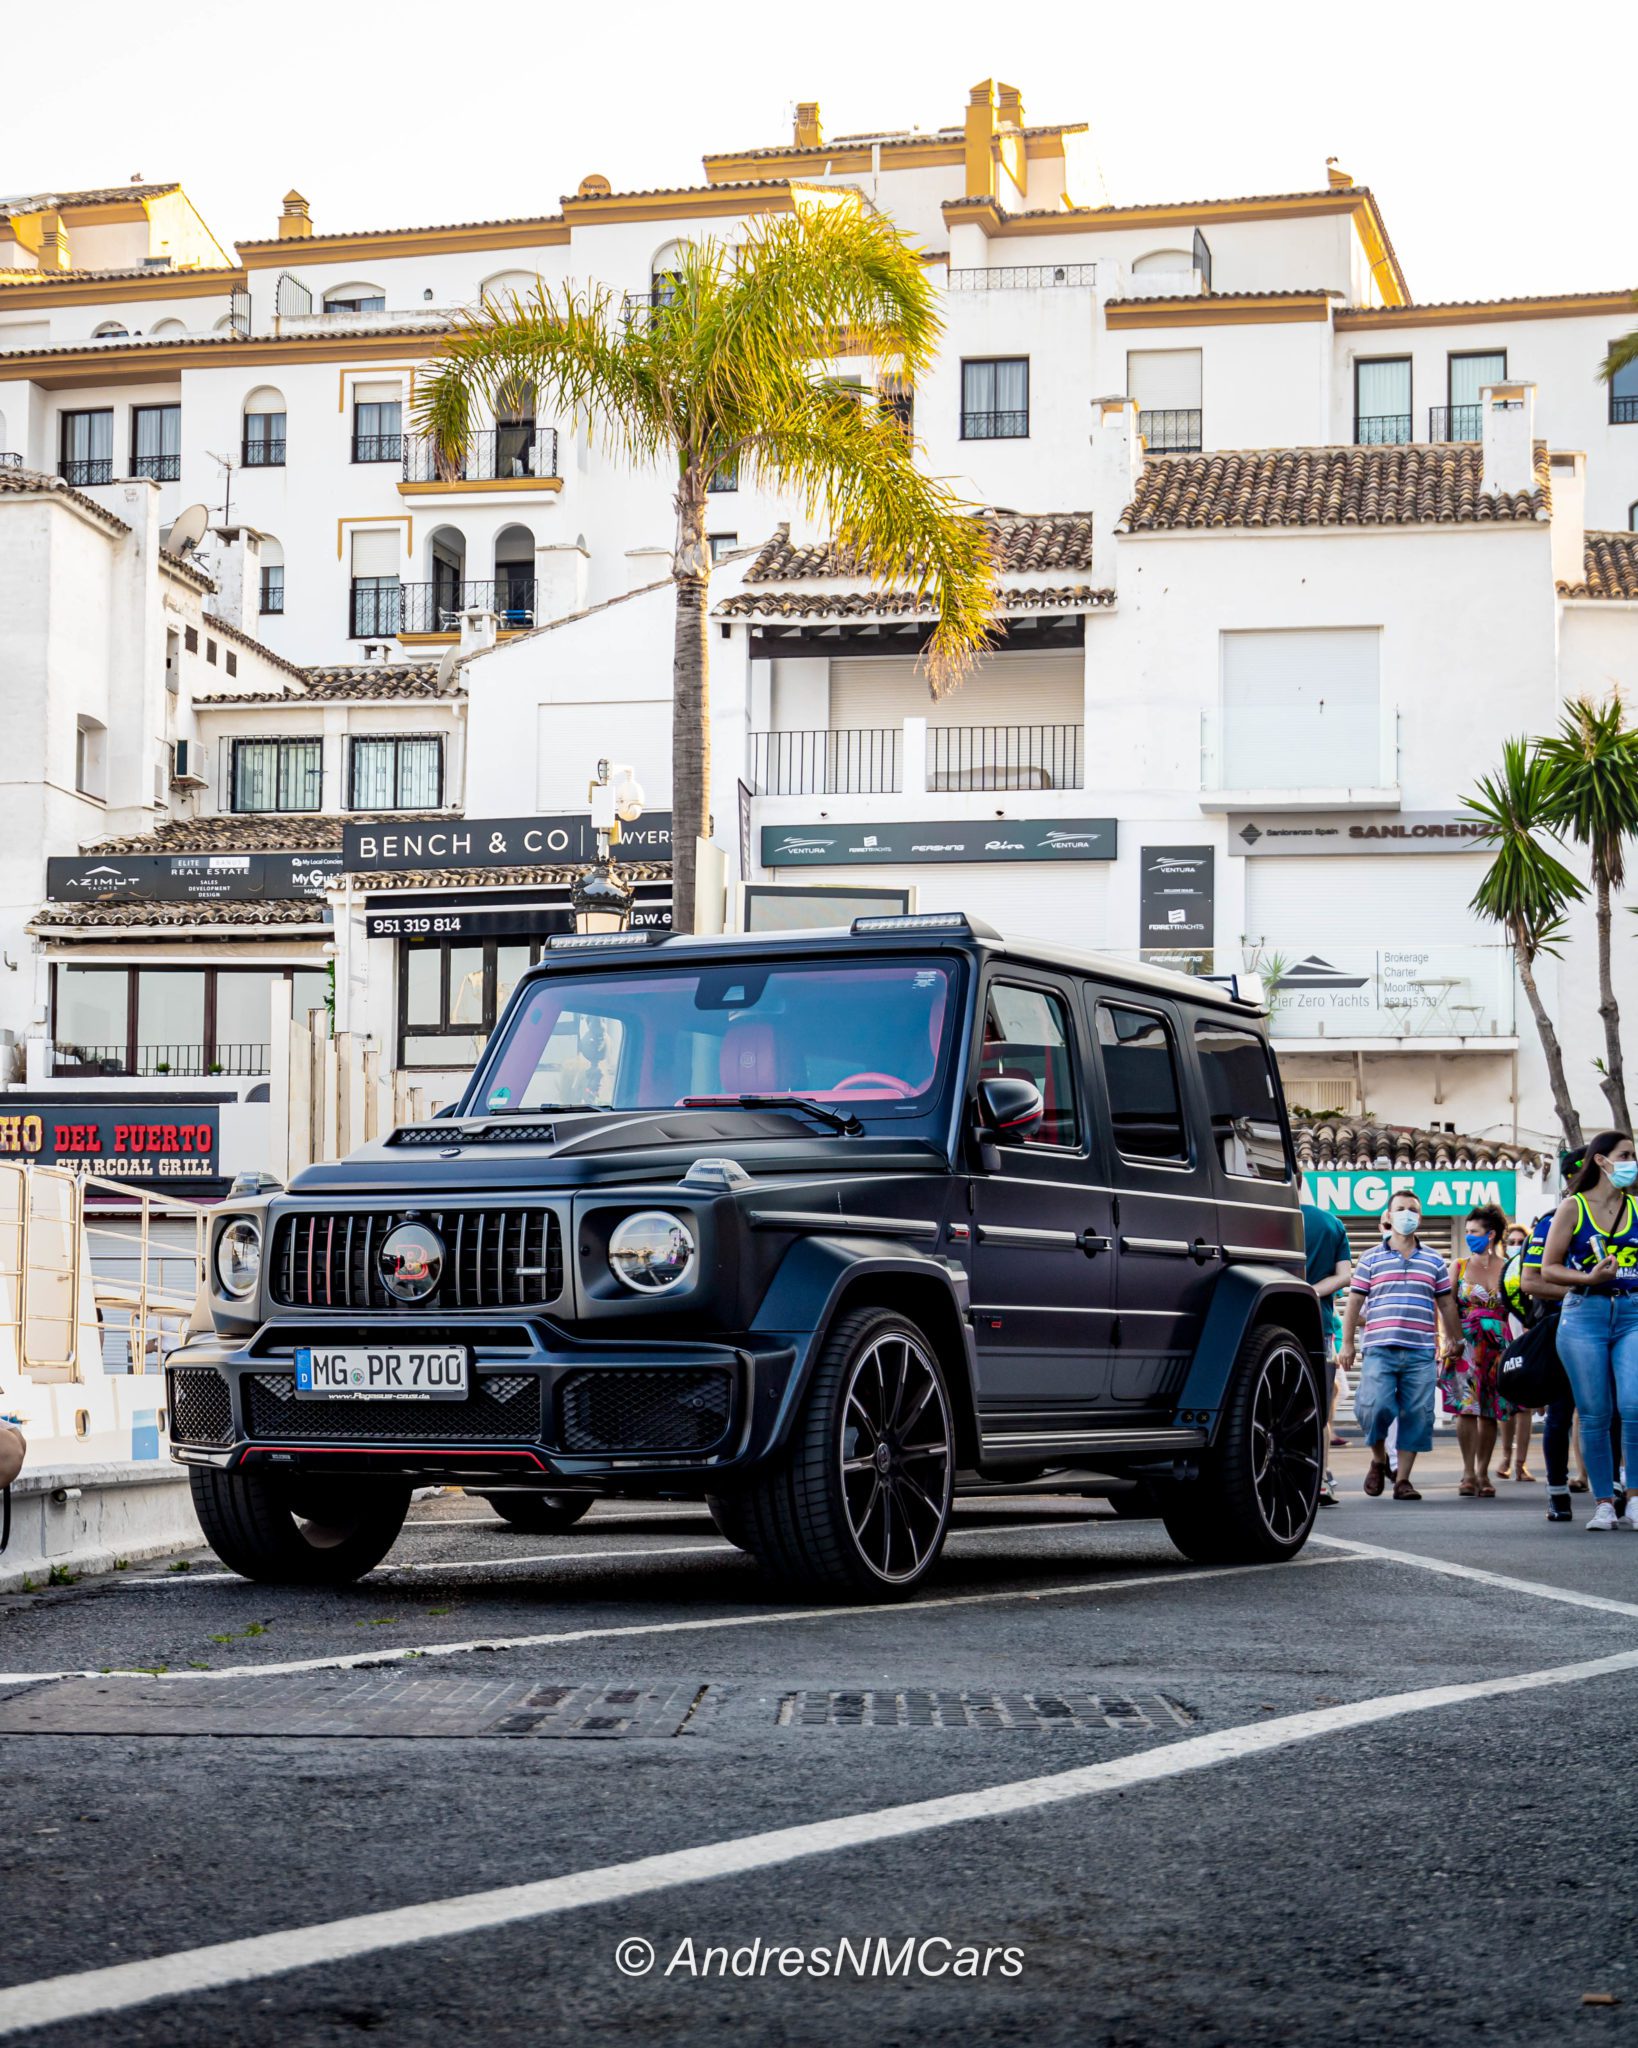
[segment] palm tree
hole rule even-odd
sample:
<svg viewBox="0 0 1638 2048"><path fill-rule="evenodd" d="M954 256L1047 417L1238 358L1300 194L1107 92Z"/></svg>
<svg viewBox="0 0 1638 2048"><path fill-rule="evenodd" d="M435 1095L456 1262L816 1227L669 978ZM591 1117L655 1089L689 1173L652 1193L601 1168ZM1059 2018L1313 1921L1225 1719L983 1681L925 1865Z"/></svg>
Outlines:
<svg viewBox="0 0 1638 2048"><path fill-rule="evenodd" d="M1613 342L1598 372L1599 378L1607 383L1611 383L1618 373L1638 362L1638 327ZM1638 308L1638 296L1634 296L1634 305Z"/></svg>
<svg viewBox="0 0 1638 2048"><path fill-rule="evenodd" d="M1614 1128L1631 1130L1621 1045L1619 1008L1613 988L1611 946L1611 898L1625 882L1625 841L1638 830L1638 732L1628 725L1618 692L1602 703L1583 697L1567 706L1558 733L1537 742L1537 752L1551 774L1551 789L1545 823L1587 849L1594 890L1600 1013L1606 1045L1600 1080Z"/></svg>
<svg viewBox="0 0 1638 2048"><path fill-rule="evenodd" d="M988 536L949 487L917 469L912 443L892 411L822 369L825 356L866 355L902 386L931 361L940 331L935 295L920 257L883 218L845 201L761 222L734 248L708 241L683 247L658 290L624 309L606 288L541 287L531 298L484 303L444 345L417 403L417 422L446 456L457 457L486 409L532 389L536 401L602 431L617 454L636 468L665 467L674 475L673 856L675 929L695 928L695 840L709 836L710 756L708 621L711 563L705 528L710 480L727 468L800 502L810 517L822 517L858 573L911 584L936 610L923 661L935 696L956 682L990 636L997 602Z"/></svg>
<svg viewBox="0 0 1638 2048"><path fill-rule="evenodd" d="M1535 963L1541 955L1557 956L1564 938L1564 914L1569 905L1585 896L1585 886L1549 849L1549 818L1554 798L1552 770L1524 737L1505 740L1499 771L1480 780L1474 793L1462 799L1467 812L1482 824L1481 842L1495 848L1495 858L1472 900L1472 909L1505 929L1546 1060L1554 1104L1568 1147L1583 1143L1582 1126L1568 1087L1562 1049L1536 980Z"/></svg>

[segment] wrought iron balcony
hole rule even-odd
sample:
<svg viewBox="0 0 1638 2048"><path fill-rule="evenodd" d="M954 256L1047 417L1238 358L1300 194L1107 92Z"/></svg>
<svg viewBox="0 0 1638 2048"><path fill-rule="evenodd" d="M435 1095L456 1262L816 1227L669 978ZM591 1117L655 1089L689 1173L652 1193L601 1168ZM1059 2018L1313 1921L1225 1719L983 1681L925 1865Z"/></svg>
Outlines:
<svg viewBox="0 0 1638 2048"><path fill-rule="evenodd" d="M132 457L131 474L133 478L148 479L163 482L179 481L180 475L180 455L172 454L139 455Z"/></svg>
<svg viewBox="0 0 1638 2048"><path fill-rule="evenodd" d="M898 793L901 788L902 727L875 729L840 729L761 731L751 734L753 793L764 796Z"/></svg>
<svg viewBox="0 0 1638 2048"><path fill-rule="evenodd" d="M927 789L940 792L1077 789L1083 786L1082 756L1084 729L1080 723L1033 725L928 727L927 736Z"/></svg>
<svg viewBox="0 0 1638 2048"><path fill-rule="evenodd" d="M1412 437L1412 415L1402 414L1360 416L1356 422L1356 445L1377 446L1410 444Z"/></svg>
<svg viewBox="0 0 1638 2048"><path fill-rule="evenodd" d="M1476 403L1429 408L1429 442L1479 442L1482 437L1482 406Z"/></svg>
<svg viewBox="0 0 1638 2048"><path fill-rule="evenodd" d="M1610 404L1610 419L1612 424L1638 424L1638 395L1630 396L1611 395Z"/></svg>
<svg viewBox="0 0 1638 2048"><path fill-rule="evenodd" d="M961 438L966 439L1025 438L1029 432L1029 414L1027 409L1018 409L963 412Z"/></svg>
<svg viewBox="0 0 1638 2048"><path fill-rule="evenodd" d="M474 608L495 613L503 632L527 630L537 622L535 579L521 577L474 581L401 584L393 595L398 601L397 621L391 628L379 629L405 634L457 634L463 612ZM369 593L355 593L355 599Z"/></svg>
<svg viewBox="0 0 1638 2048"><path fill-rule="evenodd" d="M379 587L354 587L350 595L349 637L371 639L391 637L400 632L403 586L394 583Z"/></svg>
<svg viewBox="0 0 1638 2048"><path fill-rule="evenodd" d="M354 434L351 459L355 463L401 462L403 458L404 438L400 432L379 434Z"/></svg>
<svg viewBox="0 0 1638 2048"><path fill-rule="evenodd" d="M111 483L113 479L113 462L111 458L63 459L59 465L59 476L69 485L76 488Z"/></svg>
<svg viewBox="0 0 1638 2048"><path fill-rule="evenodd" d="M1098 271L1096 263L1056 264L953 268L948 273L948 289L953 292L988 292L1013 289L1045 289L1096 286Z"/></svg>
<svg viewBox="0 0 1638 2048"><path fill-rule="evenodd" d="M80 1074L107 1077L174 1077L197 1078L212 1075L239 1077L266 1075L270 1070L270 1045L246 1043L219 1043L213 1051L201 1042L179 1042L130 1045L124 1042L102 1045L55 1043L52 1049L52 1069L58 1077Z"/></svg>
<svg viewBox="0 0 1638 2048"><path fill-rule="evenodd" d="M21 468L25 466L20 452L0 450L0 468Z"/></svg>
<svg viewBox="0 0 1638 2048"><path fill-rule="evenodd" d="M558 472L558 441L556 428L520 422L471 435L461 456L451 459L441 454L431 436L403 436L402 455L403 480L407 482L432 484L557 478Z"/></svg>
<svg viewBox="0 0 1638 2048"><path fill-rule="evenodd" d="M242 467L286 466L286 438L281 435L257 440L245 440L242 446Z"/></svg>
<svg viewBox="0 0 1638 2048"><path fill-rule="evenodd" d="M1150 452L1198 452L1202 447L1202 412L1200 408L1141 409L1138 417L1139 431Z"/></svg>

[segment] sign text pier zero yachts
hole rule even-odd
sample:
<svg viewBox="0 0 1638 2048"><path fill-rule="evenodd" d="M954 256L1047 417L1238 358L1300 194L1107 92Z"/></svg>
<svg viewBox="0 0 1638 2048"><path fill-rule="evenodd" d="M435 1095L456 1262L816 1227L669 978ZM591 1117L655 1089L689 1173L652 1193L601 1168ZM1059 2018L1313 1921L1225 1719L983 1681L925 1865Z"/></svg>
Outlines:
<svg viewBox="0 0 1638 2048"><path fill-rule="evenodd" d="M455 1110L222 1205L210 1220L209 1317L168 1360L170 1430L208 1537L226 1564L254 1579L333 1584L370 1570L394 1542L415 1484L457 1483L529 1529L566 1529L599 1497L705 1499L721 1531L782 1580L833 1598L902 1595L935 1567L961 1489L1033 1482L1110 1497L1124 1515L1156 1516L1197 1560L1285 1560L1303 1546L1314 1516L1323 1454L1319 1304L1306 1283L1292 1144L1261 1013L1225 988L1167 971L999 937L961 913L861 916L849 930L677 938L661 931L554 940L520 980Z"/></svg>

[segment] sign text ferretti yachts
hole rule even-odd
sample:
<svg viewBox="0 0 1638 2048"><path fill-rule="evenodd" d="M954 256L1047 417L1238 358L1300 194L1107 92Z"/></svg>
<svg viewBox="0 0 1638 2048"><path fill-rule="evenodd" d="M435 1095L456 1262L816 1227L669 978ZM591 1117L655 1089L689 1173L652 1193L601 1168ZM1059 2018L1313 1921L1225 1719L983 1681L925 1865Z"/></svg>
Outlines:
<svg viewBox="0 0 1638 2048"><path fill-rule="evenodd" d="M587 814L500 819L474 818L345 825L341 866L347 871L525 866L557 862L582 863L596 858L595 835ZM671 813L653 812L622 828L616 855L621 861L670 859Z"/></svg>

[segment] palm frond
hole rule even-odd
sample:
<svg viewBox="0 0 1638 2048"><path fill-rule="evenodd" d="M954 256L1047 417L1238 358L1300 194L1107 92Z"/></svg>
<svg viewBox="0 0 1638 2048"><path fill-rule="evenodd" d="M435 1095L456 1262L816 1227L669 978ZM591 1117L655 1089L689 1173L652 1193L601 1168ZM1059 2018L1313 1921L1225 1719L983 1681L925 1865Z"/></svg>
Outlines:
<svg viewBox="0 0 1638 2048"><path fill-rule="evenodd" d="M1638 328L1613 342L1597 373L1601 381L1610 382L1621 371L1638 362ZM1634 305L1638 308L1638 296L1634 296Z"/></svg>
<svg viewBox="0 0 1638 2048"><path fill-rule="evenodd" d="M1613 889L1625 884L1625 841L1638 830L1638 732L1627 724L1623 700L1617 692L1601 702L1584 696L1567 705L1557 733L1539 740L1536 749L1552 775L1547 822L1588 849L1595 873Z"/></svg>
<svg viewBox="0 0 1638 2048"><path fill-rule="evenodd" d="M1585 886L1557 855L1563 850L1554 832L1555 774L1551 764L1521 735L1504 740L1500 769L1480 779L1474 791L1463 799L1463 810L1482 827L1477 842L1494 849L1494 859L1470 902L1476 913L1507 928L1528 959L1561 943L1563 913L1586 894Z"/></svg>

